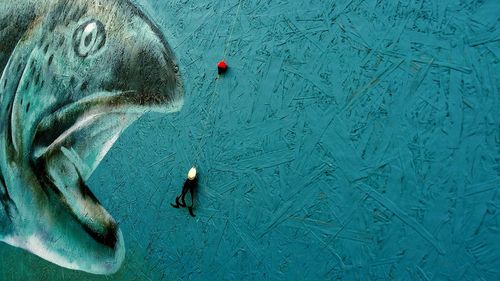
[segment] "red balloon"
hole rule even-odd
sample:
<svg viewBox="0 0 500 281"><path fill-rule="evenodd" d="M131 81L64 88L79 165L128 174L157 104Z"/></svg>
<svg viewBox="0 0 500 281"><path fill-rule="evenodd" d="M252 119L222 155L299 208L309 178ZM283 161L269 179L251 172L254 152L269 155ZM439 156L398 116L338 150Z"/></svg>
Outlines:
<svg viewBox="0 0 500 281"><path fill-rule="evenodd" d="M218 74L220 75L225 73L227 71L228 67L228 66L223 60L219 62L217 66L218 70Z"/></svg>

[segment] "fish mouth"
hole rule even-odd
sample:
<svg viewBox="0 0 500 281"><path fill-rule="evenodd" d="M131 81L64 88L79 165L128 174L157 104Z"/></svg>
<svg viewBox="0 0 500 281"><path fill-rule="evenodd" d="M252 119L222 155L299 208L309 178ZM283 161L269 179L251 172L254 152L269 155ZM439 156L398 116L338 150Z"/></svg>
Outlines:
<svg viewBox="0 0 500 281"><path fill-rule="evenodd" d="M120 266L124 258L124 244L122 234L117 223L102 205L86 184L88 179L117 139L126 128L148 111L173 112L180 109L182 102L174 98L164 99L150 97L136 91L121 91L117 92L98 92L57 109L42 119L36 127L31 147L31 167L44 193L62 206L55 210L67 214L60 214L61 218L55 221L70 222L77 226L73 237L65 238L71 241L70 246L79 254L65 253L65 261L58 260L56 263L72 269L73 263L78 265L78 269L99 274L107 274L115 272ZM84 240L81 236L87 236Z"/></svg>
<svg viewBox="0 0 500 281"><path fill-rule="evenodd" d="M182 106L182 100L172 100L145 95L139 98L136 90L129 91L109 92L99 92L76 101L61 107L42 119L38 124L36 128L32 143L32 158L37 159L44 155L49 155L55 152L66 143L70 142L73 144L77 141L75 137L79 132L98 129L105 130L113 129L113 133L107 132L99 136L108 138L121 132L131 123L147 112L151 111L168 113L178 111ZM106 122L109 126L105 128L102 123L98 122L105 118L113 118L114 120ZM104 147L109 149L112 142ZM150 104L153 99L154 105ZM169 105L160 105L161 103Z"/></svg>

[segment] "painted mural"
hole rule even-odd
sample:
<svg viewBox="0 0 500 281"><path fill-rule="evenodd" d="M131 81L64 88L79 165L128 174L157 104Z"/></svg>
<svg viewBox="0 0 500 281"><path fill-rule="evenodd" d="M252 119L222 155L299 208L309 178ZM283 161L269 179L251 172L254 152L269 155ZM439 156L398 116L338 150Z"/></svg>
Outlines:
<svg viewBox="0 0 500 281"><path fill-rule="evenodd" d="M500 280L500 22L500 0L302 0L113 0L0 0L0 241L0 280L80 281L195 280L423 280Z"/></svg>
<svg viewBox="0 0 500 281"><path fill-rule="evenodd" d="M2 72L0 83L0 240L30 252L60 266L98 274L108 274L118 270L125 256L125 242L118 224L94 195L86 183L90 176L124 130L146 112L168 113L178 111L183 104L183 88L177 64L170 47L161 32L148 17L130 2L118 0L87 1L81 0L31 0L9 1L1 0L0 5L0 68Z"/></svg>

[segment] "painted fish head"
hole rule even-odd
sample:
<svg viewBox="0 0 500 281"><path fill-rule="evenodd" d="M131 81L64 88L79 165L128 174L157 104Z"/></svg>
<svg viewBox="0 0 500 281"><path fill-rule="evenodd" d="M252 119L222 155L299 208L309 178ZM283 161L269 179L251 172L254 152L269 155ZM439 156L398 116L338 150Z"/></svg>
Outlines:
<svg viewBox="0 0 500 281"><path fill-rule="evenodd" d="M123 236L116 222L102 206L85 183L122 132L133 122L146 112L151 111L165 113L174 112L182 108L183 88L178 68L172 52L161 32L144 14L128 1L83 1L61 0L40 2L51 4L34 10L22 35L14 45L0 81L1 100L0 109L0 182L9 198L7 206L11 226L1 239L12 245L23 248L45 259L65 267L100 274L112 273L118 270L125 256Z"/></svg>

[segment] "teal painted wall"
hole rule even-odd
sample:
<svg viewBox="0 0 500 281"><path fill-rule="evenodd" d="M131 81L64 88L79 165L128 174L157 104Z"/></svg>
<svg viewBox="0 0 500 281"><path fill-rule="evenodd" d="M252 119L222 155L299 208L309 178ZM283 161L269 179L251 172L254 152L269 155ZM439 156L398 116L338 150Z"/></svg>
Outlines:
<svg viewBox="0 0 500 281"><path fill-rule="evenodd" d="M125 132L96 171L88 184L106 208L120 224L126 241L127 257L121 270L115 275L104 277L63 269L13 247L0 244L0 280L450 280L500 280L500 163L500 23L500 2L495 0L473 1L374 1L370 0L312 1L268 1L142 0L139 5L160 25L178 58L186 87L186 101L182 112L170 115L148 114ZM187 170L194 164L199 166L201 181L195 218L169 205L180 191ZM215 65L224 57L230 66L228 74L218 80Z"/></svg>

